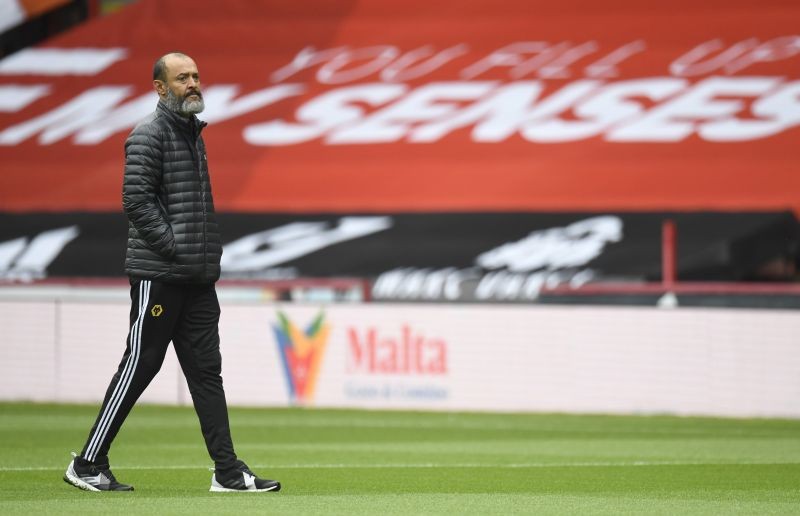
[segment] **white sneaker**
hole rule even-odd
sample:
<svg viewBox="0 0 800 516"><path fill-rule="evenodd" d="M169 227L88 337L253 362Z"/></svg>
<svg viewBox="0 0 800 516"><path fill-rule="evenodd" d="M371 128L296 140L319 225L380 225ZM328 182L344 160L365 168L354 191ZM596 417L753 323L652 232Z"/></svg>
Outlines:
<svg viewBox="0 0 800 516"><path fill-rule="evenodd" d="M99 491L133 491L133 487L129 485L119 483L114 476L110 469L108 463L93 463L85 460L73 453L73 459L69 464L63 477L64 481L78 488L88 491L98 492Z"/></svg>
<svg viewBox="0 0 800 516"><path fill-rule="evenodd" d="M210 492L266 492L271 491L276 492L280 490L281 484L277 481L258 478L243 462L239 461L236 468L226 471L217 471L212 475Z"/></svg>

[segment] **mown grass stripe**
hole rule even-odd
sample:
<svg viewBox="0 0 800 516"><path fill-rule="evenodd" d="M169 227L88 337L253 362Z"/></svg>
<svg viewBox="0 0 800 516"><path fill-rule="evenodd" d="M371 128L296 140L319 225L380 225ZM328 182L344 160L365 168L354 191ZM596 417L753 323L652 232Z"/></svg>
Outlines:
<svg viewBox="0 0 800 516"><path fill-rule="evenodd" d="M646 467L669 466L710 466L755 465L761 466L778 465L798 465L798 462L714 462L700 461L696 462L678 461L633 461L631 462L615 462L537 463L435 463L361 464L357 463L349 464L260 464L250 465L254 469L345 469L349 468L358 469L402 469L461 468L514 469L537 468L568 468L575 467L579 468L598 467ZM124 470L174 470L211 469L206 465L181 465L159 466L135 465L115 465L115 469ZM0 472L49 471L65 469L65 466L45 466L0 467Z"/></svg>

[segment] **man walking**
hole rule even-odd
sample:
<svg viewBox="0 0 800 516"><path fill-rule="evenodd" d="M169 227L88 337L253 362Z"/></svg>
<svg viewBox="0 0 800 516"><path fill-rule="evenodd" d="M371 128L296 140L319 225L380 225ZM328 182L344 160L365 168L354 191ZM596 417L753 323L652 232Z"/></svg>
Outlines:
<svg viewBox="0 0 800 516"><path fill-rule="evenodd" d="M123 186L123 206L129 220L128 243L125 268L131 283L130 329L123 358L108 388L98 416L81 453L70 462L64 477L65 482L89 491L131 491L134 487L117 482L110 468L108 458L109 449L122 424L139 397L161 367L168 345L172 341L191 394L209 454L215 463L210 491L279 491L280 482L258 478L235 454L230 433L226 401L222 381L218 326L220 310L214 285L220 275L221 241L215 216L204 143L200 133L206 124L195 117L204 107L197 66L191 58L178 52L165 55L156 62L153 71L153 85L160 98L155 112L133 130L125 142L125 166Z"/></svg>

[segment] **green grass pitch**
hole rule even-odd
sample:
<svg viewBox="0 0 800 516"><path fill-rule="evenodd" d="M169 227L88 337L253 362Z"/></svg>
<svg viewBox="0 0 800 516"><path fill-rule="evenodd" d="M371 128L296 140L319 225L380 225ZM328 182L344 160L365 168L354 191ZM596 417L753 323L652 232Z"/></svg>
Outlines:
<svg viewBox="0 0 800 516"><path fill-rule="evenodd" d="M791 420L589 416L518 414L443 413L298 409L231 409L231 421L237 452L260 475L282 481L281 493L209 493L210 464L192 408L136 406L112 448L111 463L118 480L135 485L133 493L87 493L74 488L61 481L72 450L78 451L96 414L97 406L18 404L0 404L0 514L420 514L800 514L800 421Z"/></svg>

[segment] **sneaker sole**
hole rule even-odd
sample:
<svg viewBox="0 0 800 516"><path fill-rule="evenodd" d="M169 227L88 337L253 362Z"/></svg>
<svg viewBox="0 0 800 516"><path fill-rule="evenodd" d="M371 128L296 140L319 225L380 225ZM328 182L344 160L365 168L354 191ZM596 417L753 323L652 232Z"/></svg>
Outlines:
<svg viewBox="0 0 800 516"><path fill-rule="evenodd" d="M268 492L272 491L276 492L280 490L280 484L277 484L268 488L262 489L234 489L222 487L214 486L212 485L209 490L211 492Z"/></svg>
<svg viewBox="0 0 800 516"><path fill-rule="evenodd" d="M100 492L100 490L81 480L74 472L73 466L74 462L73 460L68 467L63 478L65 482L77 488L88 491L95 492Z"/></svg>

